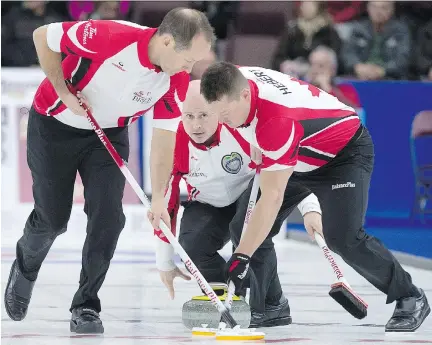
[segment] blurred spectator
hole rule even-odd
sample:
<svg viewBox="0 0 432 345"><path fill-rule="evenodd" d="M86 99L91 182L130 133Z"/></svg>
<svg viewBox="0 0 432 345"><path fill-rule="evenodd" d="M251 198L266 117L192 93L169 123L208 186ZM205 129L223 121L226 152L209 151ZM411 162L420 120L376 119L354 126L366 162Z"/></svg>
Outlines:
<svg viewBox="0 0 432 345"><path fill-rule="evenodd" d="M126 19L128 15L130 7L130 1L69 1L69 12L72 19L76 21L80 20L95 19Z"/></svg>
<svg viewBox="0 0 432 345"><path fill-rule="evenodd" d="M299 15L297 19L289 22L287 27L281 37L272 62L272 68L297 77L302 77L307 73L308 67L307 59L311 51L318 46L322 45L330 47L335 51L339 51L341 45L341 41L336 31L333 27L331 18L326 9L326 2L302 1L299 10Z"/></svg>
<svg viewBox="0 0 432 345"><path fill-rule="evenodd" d="M426 25L432 17L432 1L398 1L396 4L396 13L398 17L408 25L412 33L412 37L416 37L419 29Z"/></svg>
<svg viewBox="0 0 432 345"><path fill-rule="evenodd" d="M215 34L218 40L215 47L217 56L222 60L225 60L226 39L228 38L229 27L233 23L238 11L240 2L236 1L190 1L190 7L205 13L209 20L215 31Z"/></svg>
<svg viewBox="0 0 432 345"><path fill-rule="evenodd" d="M306 76L305 80L326 92L331 94L336 97L342 102L355 108L361 107L360 106L358 97L356 91L346 87L340 87L335 84L335 78L337 74L338 64L337 56L335 51L325 46L319 46L313 50L309 56L309 61L310 67Z"/></svg>
<svg viewBox="0 0 432 345"><path fill-rule="evenodd" d="M430 20L428 24L419 30L417 41L416 62L417 71L423 79L428 79L432 81L432 20Z"/></svg>
<svg viewBox="0 0 432 345"><path fill-rule="evenodd" d="M120 5L118 1L102 1L100 2L96 2L95 5L95 10L90 14L89 19L101 20L113 20L120 19L121 16L120 11Z"/></svg>
<svg viewBox="0 0 432 345"><path fill-rule="evenodd" d="M13 8L2 18L1 40L2 52L2 63L6 66L22 67L38 65L37 57L33 42L33 31L37 28L46 24L64 20L58 14L47 9L45 1L23 1L21 5Z"/></svg>
<svg viewBox="0 0 432 345"><path fill-rule="evenodd" d="M407 77L410 58L411 42L410 33L406 24L401 21L394 18L394 2L390 1L370 1L367 6L369 18L359 22L355 26L349 40L345 42L342 55L345 66L345 72L350 74L354 73L357 78L364 80L378 80L386 78L401 79Z"/></svg>
<svg viewBox="0 0 432 345"><path fill-rule="evenodd" d="M94 10L94 1L69 1L68 5L70 17L71 17L73 21L78 21L85 20L88 18L89 14L93 12Z"/></svg>
<svg viewBox="0 0 432 345"><path fill-rule="evenodd" d="M337 31L341 39L345 41L350 37L354 23L354 21L360 19L365 13L365 1L327 1L327 5L328 11L331 16L334 23L334 27Z"/></svg>
<svg viewBox="0 0 432 345"><path fill-rule="evenodd" d="M189 4L191 8L196 9L206 14L211 24L215 30L215 34L218 39L226 39L228 34L228 29L229 25L236 16L238 10L239 4L238 2L226 1L193 1Z"/></svg>

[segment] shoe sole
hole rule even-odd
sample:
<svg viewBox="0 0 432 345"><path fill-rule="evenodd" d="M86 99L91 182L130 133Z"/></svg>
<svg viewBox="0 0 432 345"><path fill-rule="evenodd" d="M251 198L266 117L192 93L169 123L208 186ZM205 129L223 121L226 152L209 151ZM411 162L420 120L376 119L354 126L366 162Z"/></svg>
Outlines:
<svg viewBox="0 0 432 345"><path fill-rule="evenodd" d="M21 321L26 317L27 311L26 312L22 318L16 318L11 312L7 303L7 301L6 297L8 289L11 283L12 274L14 270L14 266L16 265L16 261L14 261L13 265L11 268L9 276L4 295L4 303L6 311L9 317L14 321Z"/></svg>
<svg viewBox="0 0 432 345"><path fill-rule="evenodd" d="M282 326L286 325L290 325L292 322L292 317L290 316L286 317L285 317L268 320L262 323L254 325L255 324L251 324L249 327L250 328L263 328L268 327L266 328L273 327Z"/></svg>
<svg viewBox="0 0 432 345"><path fill-rule="evenodd" d="M422 321L415 327L410 329L387 329L386 327L385 332L388 333L404 333L413 332L417 330L423 323L424 321L430 313L431 311L429 304L427 308L423 318L422 317Z"/></svg>
<svg viewBox="0 0 432 345"><path fill-rule="evenodd" d="M102 324L100 325L96 325L92 323L88 323L83 325L79 327L72 321L70 321L70 332L76 333L79 334L103 334L104 332L104 328Z"/></svg>

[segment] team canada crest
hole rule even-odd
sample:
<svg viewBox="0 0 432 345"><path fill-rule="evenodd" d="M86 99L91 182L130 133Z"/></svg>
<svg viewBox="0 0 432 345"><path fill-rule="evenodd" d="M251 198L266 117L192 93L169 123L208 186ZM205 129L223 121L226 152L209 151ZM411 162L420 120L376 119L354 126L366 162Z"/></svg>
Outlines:
<svg viewBox="0 0 432 345"><path fill-rule="evenodd" d="M229 173L232 174L237 174L241 169L243 163L242 158L240 154L236 152L232 152L231 154L226 155L222 157L221 164L224 170Z"/></svg>

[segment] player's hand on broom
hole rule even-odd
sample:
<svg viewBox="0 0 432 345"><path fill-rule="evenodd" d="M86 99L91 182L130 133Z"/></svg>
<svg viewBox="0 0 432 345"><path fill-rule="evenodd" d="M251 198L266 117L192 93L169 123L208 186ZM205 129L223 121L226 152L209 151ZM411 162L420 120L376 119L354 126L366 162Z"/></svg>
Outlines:
<svg viewBox="0 0 432 345"><path fill-rule="evenodd" d="M228 286L230 282L233 282L235 286L235 294L238 295L240 294L244 283L248 276L250 257L244 254L237 253L233 253L229 261L226 263L225 270L227 281Z"/></svg>
<svg viewBox="0 0 432 345"><path fill-rule="evenodd" d="M159 199L153 199L151 204L151 208L148 212L147 214L148 218L152 225L154 229L160 229L161 227L161 222L162 220L169 229L170 229L170 222L171 220L168 212L167 209L166 201L162 198L157 198Z"/></svg>
<svg viewBox="0 0 432 345"><path fill-rule="evenodd" d="M309 212L307 212L304 216L304 225L306 229L308 234L311 238L313 241L314 239L314 232L318 233L324 238L323 234L322 217L320 213L313 211Z"/></svg>
<svg viewBox="0 0 432 345"><path fill-rule="evenodd" d="M86 116L86 112L84 108L83 108L81 104L85 104L90 111L92 111L92 108L90 106L88 101L80 91L78 91L75 96L72 92L66 91L63 93L59 93L59 97L61 100L66 106L66 107L76 115L81 116Z"/></svg>
<svg viewBox="0 0 432 345"><path fill-rule="evenodd" d="M257 166L261 165L262 161L262 154L261 150L252 145L250 145L251 155L251 159Z"/></svg>
<svg viewBox="0 0 432 345"><path fill-rule="evenodd" d="M176 266L173 270L169 271L163 271L159 270L160 277L163 284L167 287L171 300L175 299L174 280L177 276L178 277L188 281L192 278L186 274Z"/></svg>

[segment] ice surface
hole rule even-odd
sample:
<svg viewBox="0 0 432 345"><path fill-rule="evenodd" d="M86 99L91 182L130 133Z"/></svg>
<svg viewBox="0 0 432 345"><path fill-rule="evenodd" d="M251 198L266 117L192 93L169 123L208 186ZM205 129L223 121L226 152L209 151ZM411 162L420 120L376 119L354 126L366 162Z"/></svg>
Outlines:
<svg viewBox="0 0 432 345"><path fill-rule="evenodd" d="M176 299L170 302L167 292L160 282L154 264L153 240L149 229L139 229L122 234L115 257L100 294L103 310L101 315L105 328L104 336L82 336L69 333L69 305L78 285L81 262L81 248L86 230L73 228L57 239L40 272L26 319L20 322L10 321L3 307L3 293L15 252L15 244L22 231L22 225L2 227L2 345L49 345L72 344L88 345L183 344L214 344L218 342L209 338L195 337L181 324L181 307L192 295L200 292L194 282L176 281ZM266 343L283 344L316 345L377 344L383 343L398 344L432 344L432 317L428 318L415 334L384 334L384 326L393 312L394 305L385 305L385 296L374 288L370 284L339 260L345 275L353 287L369 304L368 317L362 320L356 320L331 299L328 295L334 277L330 267L317 246L285 240L282 233L276 240L279 264L278 268L284 291L290 302L293 322L290 326L262 329L266 334ZM432 303L432 272L407 267L417 285L423 288ZM229 253L229 246L224 249L224 253ZM232 344L226 340L223 344Z"/></svg>

